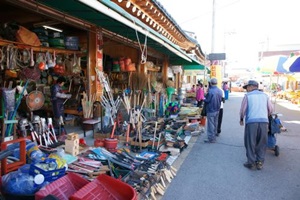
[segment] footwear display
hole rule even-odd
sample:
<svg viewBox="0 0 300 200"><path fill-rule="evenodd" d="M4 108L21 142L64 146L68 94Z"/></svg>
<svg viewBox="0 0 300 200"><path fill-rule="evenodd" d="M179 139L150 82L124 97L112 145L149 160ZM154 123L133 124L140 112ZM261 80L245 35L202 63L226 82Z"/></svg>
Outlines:
<svg viewBox="0 0 300 200"><path fill-rule="evenodd" d="M253 170L257 167L255 165L247 162L243 164L244 166L245 167L249 169Z"/></svg>
<svg viewBox="0 0 300 200"><path fill-rule="evenodd" d="M263 167L263 163L261 161L257 161L256 164L256 166L257 170L261 170Z"/></svg>

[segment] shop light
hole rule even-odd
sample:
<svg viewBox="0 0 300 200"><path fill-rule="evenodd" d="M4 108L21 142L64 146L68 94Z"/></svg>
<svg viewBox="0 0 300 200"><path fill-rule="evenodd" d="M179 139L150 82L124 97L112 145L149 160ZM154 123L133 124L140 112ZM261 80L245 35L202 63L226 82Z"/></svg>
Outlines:
<svg viewBox="0 0 300 200"><path fill-rule="evenodd" d="M138 9L137 16L140 16L142 12L143 11L139 10Z"/></svg>
<svg viewBox="0 0 300 200"><path fill-rule="evenodd" d="M59 32L63 32L63 30L49 26L43 25L44 28L47 29L53 30Z"/></svg>
<svg viewBox="0 0 300 200"><path fill-rule="evenodd" d="M137 8L134 6L133 5L132 12L135 13Z"/></svg>
<svg viewBox="0 0 300 200"><path fill-rule="evenodd" d="M129 8L131 6L131 2L129 1L127 1L126 6L126 8Z"/></svg>

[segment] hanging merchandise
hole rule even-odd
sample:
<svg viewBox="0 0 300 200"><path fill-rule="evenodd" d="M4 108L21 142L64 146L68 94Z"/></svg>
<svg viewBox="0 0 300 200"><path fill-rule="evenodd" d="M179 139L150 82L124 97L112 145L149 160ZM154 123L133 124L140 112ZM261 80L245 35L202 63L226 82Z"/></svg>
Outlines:
<svg viewBox="0 0 300 200"><path fill-rule="evenodd" d="M21 80L26 80L28 79L36 81L40 79L41 73L41 71L39 70L37 65L33 66L35 67L27 67L22 70L19 71L19 76Z"/></svg>
<svg viewBox="0 0 300 200"><path fill-rule="evenodd" d="M14 111L15 107L15 96L16 90L15 88L13 89L2 88L2 92L4 100L4 107L5 107L7 112L11 112Z"/></svg>
<svg viewBox="0 0 300 200"><path fill-rule="evenodd" d="M38 64L38 68L42 71L46 69L46 62L45 55L42 53L38 53L37 58L36 64L37 63Z"/></svg>
<svg viewBox="0 0 300 200"><path fill-rule="evenodd" d="M54 73L58 74L59 75L64 75L65 73L65 66L61 56L57 56L56 61L56 65L54 67Z"/></svg>
<svg viewBox="0 0 300 200"><path fill-rule="evenodd" d="M72 68L72 73L75 74L80 74L82 69L81 68L81 58L76 56L75 52L73 55L72 62L73 67Z"/></svg>

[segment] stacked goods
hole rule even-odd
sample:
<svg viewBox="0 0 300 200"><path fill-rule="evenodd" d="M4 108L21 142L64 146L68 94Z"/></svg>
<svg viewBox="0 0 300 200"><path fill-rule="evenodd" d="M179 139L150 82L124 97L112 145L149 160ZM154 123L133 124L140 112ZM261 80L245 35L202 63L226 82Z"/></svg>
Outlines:
<svg viewBox="0 0 300 200"><path fill-rule="evenodd" d="M41 44L40 40L39 39L35 33L29 30L22 26L19 26L19 29L16 34L16 38L18 42L19 42L33 46L40 46Z"/></svg>
<svg viewBox="0 0 300 200"><path fill-rule="evenodd" d="M93 105L95 101L96 97L97 96L93 95L91 97L87 97L89 96L84 92L83 93L83 97L81 101L83 110L83 116L86 120L87 119L93 118Z"/></svg>
<svg viewBox="0 0 300 200"><path fill-rule="evenodd" d="M47 47L49 47L48 36L48 32L45 28L41 27L37 28L36 27L33 31L38 37L42 45L42 46Z"/></svg>
<svg viewBox="0 0 300 200"><path fill-rule="evenodd" d="M57 32L50 32L49 35L49 41L48 39L50 47L59 48L64 49L65 48L65 44L64 37L63 33Z"/></svg>
<svg viewBox="0 0 300 200"><path fill-rule="evenodd" d="M65 43L66 49L73 50L79 50L79 38L75 36L69 36L65 37Z"/></svg>
<svg viewBox="0 0 300 200"><path fill-rule="evenodd" d="M65 141L65 151L70 154L74 156L78 155L79 153L79 138L78 134L72 133L73 134L68 134L67 139Z"/></svg>

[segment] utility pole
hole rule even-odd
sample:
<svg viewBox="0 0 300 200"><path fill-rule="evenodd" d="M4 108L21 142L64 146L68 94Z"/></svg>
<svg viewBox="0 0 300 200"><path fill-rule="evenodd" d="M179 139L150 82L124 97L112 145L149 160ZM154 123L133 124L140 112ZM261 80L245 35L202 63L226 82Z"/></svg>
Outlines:
<svg viewBox="0 0 300 200"><path fill-rule="evenodd" d="M212 17L212 29L211 44L211 53L215 53L215 13L216 7L215 0L213 0L213 4Z"/></svg>

